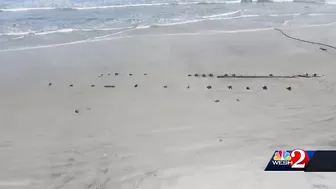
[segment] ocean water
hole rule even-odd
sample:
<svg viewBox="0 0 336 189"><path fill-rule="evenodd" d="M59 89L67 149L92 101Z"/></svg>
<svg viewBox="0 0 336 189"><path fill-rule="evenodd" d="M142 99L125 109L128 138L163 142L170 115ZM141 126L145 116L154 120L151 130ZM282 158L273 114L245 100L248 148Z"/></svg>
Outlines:
<svg viewBox="0 0 336 189"><path fill-rule="evenodd" d="M98 40L114 37L126 37L136 30L151 30L165 27L168 34L171 30L168 28L184 25L200 24L206 22L216 22L212 25L218 25L218 28L211 27L212 30L223 30L229 32L255 31L262 29L276 27L297 27L314 25L333 24L336 20L336 0L321 1L317 0L305 0L296 2L292 0L277 0L265 2L258 1L244 2L240 0L211 0L207 1L195 0L182 0L176 1L168 0L54 0L0 0L0 51L15 50L44 47ZM194 32L203 32L210 29L206 25L198 28Z"/></svg>

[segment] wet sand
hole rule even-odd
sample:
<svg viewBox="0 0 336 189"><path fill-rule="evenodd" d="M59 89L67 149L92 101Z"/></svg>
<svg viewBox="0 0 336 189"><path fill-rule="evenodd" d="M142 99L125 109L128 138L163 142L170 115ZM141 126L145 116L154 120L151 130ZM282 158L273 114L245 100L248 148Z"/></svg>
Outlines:
<svg viewBox="0 0 336 189"><path fill-rule="evenodd" d="M0 171L0 188L38 188L63 189L88 188L150 189L259 188L275 188L292 187L305 189L310 188L335 188L335 174L311 173L273 173L263 172L274 150L299 148L310 149L334 149L336 144L335 113L335 50L321 51L319 46L293 41L272 30L258 32L203 34L164 36L142 36L58 47L12 52L0 52L1 67L0 74L0 118L1 122L0 147ZM325 75L320 78L254 79L221 79L214 77L201 77L203 73L217 75L232 73L247 75L283 75L302 74L307 72ZM292 35L308 37L312 40L333 42L335 26L285 30ZM187 77L197 73L199 77ZM116 86L106 88L105 84ZM266 84L267 90L262 89Z"/></svg>

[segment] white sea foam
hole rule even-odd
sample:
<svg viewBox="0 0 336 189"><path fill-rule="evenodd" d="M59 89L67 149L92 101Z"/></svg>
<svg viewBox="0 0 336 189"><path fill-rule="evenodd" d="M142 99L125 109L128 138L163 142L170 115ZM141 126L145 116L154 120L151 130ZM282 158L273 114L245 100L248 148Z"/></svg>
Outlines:
<svg viewBox="0 0 336 189"><path fill-rule="evenodd" d="M55 30L47 31L38 31L20 32L14 32L4 33L0 34L0 36L14 36L31 35L43 35L59 33L63 33L78 32L82 32L99 31L107 31L122 30L127 29L134 28L134 26L130 26L128 27L110 28L101 28L83 29L79 29L67 28Z"/></svg>
<svg viewBox="0 0 336 189"><path fill-rule="evenodd" d="M140 25L135 27L137 28L135 29L147 29L151 27L151 25Z"/></svg>
<svg viewBox="0 0 336 189"><path fill-rule="evenodd" d="M175 5L187 5L204 4L218 4L235 3L239 1L234 0L236 1L231 1L213 2L187 2L169 3L160 3L136 4L128 4L116 5L104 6L86 7L75 7L71 9L78 10L84 10L101 9L118 8L136 7L141 7L158 6Z"/></svg>
<svg viewBox="0 0 336 189"><path fill-rule="evenodd" d="M97 39L88 39L77 41L65 43L54 44L48 45L33 46L29 47L23 47L11 49L8 49L0 50L0 52L8 52L15 51L30 50L39 49L55 47L65 46L70 45L86 43L102 41L114 40L116 39L129 38L134 36L122 36L120 37L107 38Z"/></svg>
<svg viewBox="0 0 336 189"><path fill-rule="evenodd" d="M306 14L298 13L295 13L291 14L271 14L267 16L274 17L289 16L298 16L302 15L315 16L322 16L326 15L326 13L312 13ZM330 13L329 13L328 14L332 14Z"/></svg>
<svg viewBox="0 0 336 189"><path fill-rule="evenodd" d="M12 38L14 40L20 39L24 38L24 36L21 36Z"/></svg>
<svg viewBox="0 0 336 189"><path fill-rule="evenodd" d="M326 14L321 13L310 13L312 14L308 14L308 16L322 16Z"/></svg>
<svg viewBox="0 0 336 189"><path fill-rule="evenodd" d="M292 14L271 14L268 16L273 17L289 16L298 16L302 14L298 13L294 13Z"/></svg>
<svg viewBox="0 0 336 189"><path fill-rule="evenodd" d="M26 11L30 11L45 10L51 10L56 9L58 8L50 7L37 7L33 8L33 7L31 8L12 8L4 9L0 9L0 12L17 12Z"/></svg>
<svg viewBox="0 0 336 189"><path fill-rule="evenodd" d="M212 18L226 16L233 15L239 13L243 12L242 11L241 8L240 10L229 12L224 13L220 14L211 15L205 16L202 17L204 18Z"/></svg>
<svg viewBox="0 0 336 189"><path fill-rule="evenodd" d="M231 1L227 1L226 3L231 4L241 3L241 0L235 0Z"/></svg>
<svg viewBox="0 0 336 189"><path fill-rule="evenodd" d="M295 0L272 0L272 2L282 3L283 2L293 2Z"/></svg>
<svg viewBox="0 0 336 189"><path fill-rule="evenodd" d="M171 26L185 24L194 23L204 21L208 19L199 19L197 20L190 20L178 22L169 23L161 24L153 24L153 26Z"/></svg>
<svg viewBox="0 0 336 189"><path fill-rule="evenodd" d="M258 17L261 15L240 15L242 16L231 17L217 18L212 18L208 20L229 20L233 19L246 18L254 17Z"/></svg>
<svg viewBox="0 0 336 189"><path fill-rule="evenodd" d="M124 27L112 28L108 28L94 29L85 29L82 31L106 31L119 30L130 29L134 27L132 26L127 26L129 27Z"/></svg>
<svg viewBox="0 0 336 189"><path fill-rule="evenodd" d="M103 6L87 7L77 7L72 9L79 10L84 10L101 9L118 8L135 7L140 7L153 6L157 6L170 5L170 3L154 3L150 4L129 4L119 5Z"/></svg>
<svg viewBox="0 0 336 189"><path fill-rule="evenodd" d="M171 26L184 24L195 23L204 21L213 20L211 21L218 20L225 20L236 19L243 18L254 17L258 17L261 15L240 15L242 16L230 17L222 17L218 18L214 17L210 17L206 19L202 19L192 20L177 22L172 23L160 24L155 24L152 26Z"/></svg>
<svg viewBox="0 0 336 189"><path fill-rule="evenodd" d="M25 35L34 34L34 32L9 32L7 33L1 33L0 36L21 36Z"/></svg>
<svg viewBox="0 0 336 189"><path fill-rule="evenodd" d="M68 28L70 29L61 29L53 31L48 31L42 32L34 33L34 35L44 35L56 33L67 33L75 31L75 29Z"/></svg>
<svg viewBox="0 0 336 189"><path fill-rule="evenodd" d="M335 5L336 5L336 0L327 0L326 3L326 4Z"/></svg>

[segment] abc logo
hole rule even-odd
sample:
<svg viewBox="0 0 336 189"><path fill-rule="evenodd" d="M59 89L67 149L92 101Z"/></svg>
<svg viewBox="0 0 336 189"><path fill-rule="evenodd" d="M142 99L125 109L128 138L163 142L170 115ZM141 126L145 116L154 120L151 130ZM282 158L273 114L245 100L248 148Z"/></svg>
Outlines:
<svg viewBox="0 0 336 189"><path fill-rule="evenodd" d="M306 151L305 151L301 149L294 149L290 154L291 160L289 160L289 162L291 166L291 168L296 168L300 169L301 168L305 168L309 161L309 157Z"/></svg>

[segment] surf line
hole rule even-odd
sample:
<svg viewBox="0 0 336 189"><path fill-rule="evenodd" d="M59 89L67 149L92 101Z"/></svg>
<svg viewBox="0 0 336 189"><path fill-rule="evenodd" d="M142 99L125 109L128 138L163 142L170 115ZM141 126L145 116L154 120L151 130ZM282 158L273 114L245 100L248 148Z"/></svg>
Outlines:
<svg viewBox="0 0 336 189"><path fill-rule="evenodd" d="M273 28L274 30L279 31L283 35L288 38L299 41L312 44L319 45L331 48L336 49L336 47L331 45L325 44L323 43L310 41L297 38L293 37L288 35L280 29L276 28Z"/></svg>

